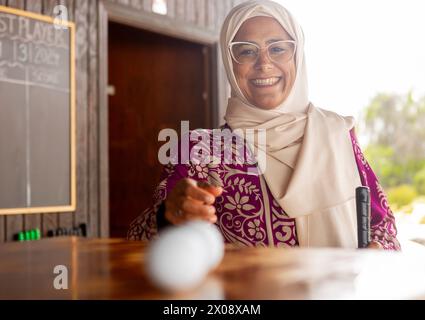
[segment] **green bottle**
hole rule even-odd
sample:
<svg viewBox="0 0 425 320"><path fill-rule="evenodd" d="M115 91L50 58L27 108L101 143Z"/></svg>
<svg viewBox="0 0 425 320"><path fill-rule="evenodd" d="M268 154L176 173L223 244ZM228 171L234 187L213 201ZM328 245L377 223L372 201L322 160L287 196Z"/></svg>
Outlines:
<svg viewBox="0 0 425 320"><path fill-rule="evenodd" d="M40 240L41 238L41 233L39 228L37 228L35 229L36 235L36 240Z"/></svg>

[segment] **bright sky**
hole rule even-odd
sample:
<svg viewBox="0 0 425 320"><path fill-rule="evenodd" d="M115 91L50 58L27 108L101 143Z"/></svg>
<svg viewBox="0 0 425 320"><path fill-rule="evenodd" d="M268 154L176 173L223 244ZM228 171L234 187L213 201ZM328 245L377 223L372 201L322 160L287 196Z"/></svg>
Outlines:
<svg viewBox="0 0 425 320"><path fill-rule="evenodd" d="M303 28L306 39L306 57L311 101L317 106L332 110L345 115L352 115L359 119L360 111L377 92L407 93L411 89L416 97L425 95L425 1L419 0L275 0L291 11Z"/></svg>

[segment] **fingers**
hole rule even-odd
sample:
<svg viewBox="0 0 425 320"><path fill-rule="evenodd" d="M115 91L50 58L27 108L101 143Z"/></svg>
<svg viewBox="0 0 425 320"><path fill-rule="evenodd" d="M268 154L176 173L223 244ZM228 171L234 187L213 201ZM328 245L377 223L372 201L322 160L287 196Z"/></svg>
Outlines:
<svg viewBox="0 0 425 320"><path fill-rule="evenodd" d="M215 223L217 219L215 212L215 207L211 205L208 205L196 200L186 198L183 199L181 207L185 214L185 218L189 220L197 219L202 220L209 221Z"/></svg>
<svg viewBox="0 0 425 320"><path fill-rule="evenodd" d="M173 203L167 202L166 205L166 209L165 216L167 220L173 224L180 224L192 220L201 220L206 221L212 223L216 223L217 219L215 207L193 199L189 197L180 196L181 197L172 202Z"/></svg>
<svg viewBox="0 0 425 320"><path fill-rule="evenodd" d="M217 220L217 217L215 213L215 208L213 205L217 196L221 195L222 191L223 191L221 187L216 187L204 182L198 182L190 178L186 178L179 181L168 198L166 204L166 213L165 213L167 220L174 224L179 224L189 220L203 220L214 224Z"/></svg>
<svg viewBox="0 0 425 320"><path fill-rule="evenodd" d="M205 190L204 190L197 186L196 185L188 184L185 190L184 191L184 196L187 196L193 199L210 205L214 203L215 201L215 197L210 193Z"/></svg>
<svg viewBox="0 0 425 320"><path fill-rule="evenodd" d="M189 179L184 179L184 185L182 189L182 194L190 197L196 200L201 201L207 204L214 204L215 198L221 195L223 191L222 187L217 186L217 187L210 184L206 182L196 182L195 180L187 178Z"/></svg>
<svg viewBox="0 0 425 320"><path fill-rule="evenodd" d="M215 186L211 184L204 182L198 182L198 186L203 189L210 193L215 197L217 197L221 195L223 191L222 187L219 186Z"/></svg>
<svg viewBox="0 0 425 320"><path fill-rule="evenodd" d="M372 249L383 249L382 245L379 243L375 241L371 241L373 242L370 242L367 248Z"/></svg>

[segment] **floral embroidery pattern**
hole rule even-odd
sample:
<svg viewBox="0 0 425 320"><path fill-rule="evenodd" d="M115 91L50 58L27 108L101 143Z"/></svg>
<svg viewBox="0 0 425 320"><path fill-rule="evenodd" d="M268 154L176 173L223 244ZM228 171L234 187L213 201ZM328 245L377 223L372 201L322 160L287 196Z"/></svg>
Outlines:
<svg viewBox="0 0 425 320"><path fill-rule="evenodd" d="M190 167L189 171L189 175L190 177L194 177L202 180L207 178L208 176L208 168L206 165L200 164L191 164Z"/></svg>
<svg viewBox="0 0 425 320"><path fill-rule="evenodd" d="M260 220L259 219L255 219L255 220L249 222L248 225L248 233L252 236L253 236L258 240L263 238L263 234L262 231L260 224Z"/></svg>
<svg viewBox="0 0 425 320"><path fill-rule="evenodd" d="M235 163L228 164L223 161L225 147L230 148L224 142L217 143L212 140L212 130L204 130L200 133L210 135L210 143L221 147L221 159L200 157L201 161L191 161L187 164L165 165L161 179L154 193L154 204L133 221L128 232L128 238L134 240L148 240L157 237L156 213L160 205L166 198L168 193L178 180L187 177L200 181L206 181L223 187L223 194L216 199L215 205L218 218L217 224L221 231L226 241L238 244L242 246L270 246L289 247L298 245L296 233L295 220L289 217L274 199L269 189L263 190L260 186L260 177L256 175L248 175L246 170L256 168L254 159L241 164ZM400 250L400 246L396 238L397 232L395 225L395 220L383 191L361 151L353 132L351 132L353 148L363 185L371 185L376 186L371 193L372 203L380 205L375 205L371 216L376 217L383 216L379 223L372 226L372 240L380 242L387 250ZM243 154L247 160L251 155L249 148L242 149L243 145L232 140L231 149L232 158L240 159ZM210 147L202 143L196 152ZM272 232L273 238L269 239L267 232L268 227ZM266 211L271 217L266 218ZM265 224L271 222L271 227ZM268 202L268 207L264 204Z"/></svg>
<svg viewBox="0 0 425 320"><path fill-rule="evenodd" d="M255 208L254 206L248 203L250 197L246 196L241 197L239 192L236 192L235 198L228 196L226 197L229 202L225 204L225 208L231 210L236 210L240 215L244 215L241 210L248 211L249 211Z"/></svg>
<svg viewBox="0 0 425 320"><path fill-rule="evenodd" d="M388 202L387 198L382 187L381 186L377 181L376 183L376 187L380 202L380 204L381 208L387 211L389 209Z"/></svg>

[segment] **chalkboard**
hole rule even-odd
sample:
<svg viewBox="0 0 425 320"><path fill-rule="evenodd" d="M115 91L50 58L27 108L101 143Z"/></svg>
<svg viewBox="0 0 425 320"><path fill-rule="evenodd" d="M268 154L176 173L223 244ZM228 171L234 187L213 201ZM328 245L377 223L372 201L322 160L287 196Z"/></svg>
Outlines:
<svg viewBox="0 0 425 320"><path fill-rule="evenodd" d="M46 16L0 6L0 214L19 214L76 211L76 172L75 95L75 26L72 22L62 21Z"/></svg>

